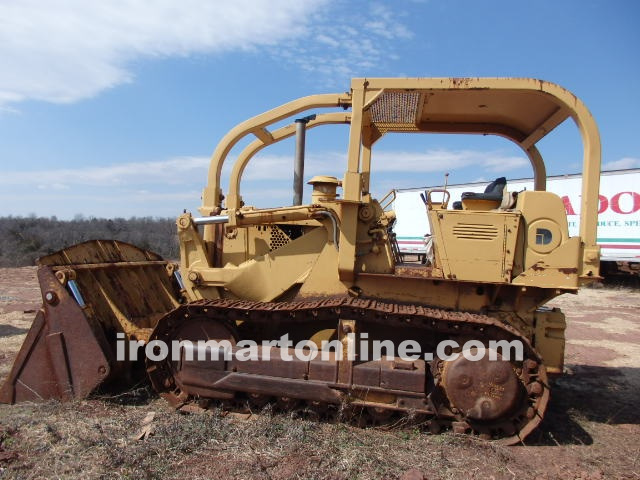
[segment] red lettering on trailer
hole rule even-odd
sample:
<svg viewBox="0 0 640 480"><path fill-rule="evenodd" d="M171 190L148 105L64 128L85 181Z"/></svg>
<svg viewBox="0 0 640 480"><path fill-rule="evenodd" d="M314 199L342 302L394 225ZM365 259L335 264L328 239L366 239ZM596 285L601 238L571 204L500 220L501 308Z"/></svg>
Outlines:
<svg viewBox="0 0 640 480"><path fill-rule="evenodd" d="M629 214L637 212L640 208L640 194L634 192L628 191L620 192L615 195L611 198L611 209L615 212L621 214ZM630 195L632 199L633 203L629 211L623 211L620 205L620 200L623 195Z"/></svg>
<svg viewBox="0 0 640 480"><path fill-rule="evenodd" d="M564 204L567 216L568 215L576 215L576 214L570 201L570 199L568 196L564 196L563 195L562 200Z"/></svg>
<svg viewBox="0 0 640 480"><path fill-rule="evenodd" d="M609 203L608 199L604 196L603 195L599 195L599 201L598 214L600 214L607 210Z"/></svg>
<svg viewBox="0 0 640 480"><path fill-rule="evenodd" d="M628 215L640 211L640 194L632 191L623 191L612 196L610 200L604 195L600 194L599 197L598 214L602 214L610 208L615 213ZM562 199L567 216L577 215L569 196L565 195ZM624 201L629 199L629 196L632 203L630 206Z"/></svg>

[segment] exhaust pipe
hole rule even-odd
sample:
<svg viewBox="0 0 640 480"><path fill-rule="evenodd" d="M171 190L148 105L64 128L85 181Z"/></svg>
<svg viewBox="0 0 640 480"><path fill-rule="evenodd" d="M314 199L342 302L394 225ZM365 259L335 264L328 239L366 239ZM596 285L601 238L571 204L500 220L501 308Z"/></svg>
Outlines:
<svg viewBox="0 0 640 480"><path fill-rule="evenodd" d="M296 126L296 144L294 170L293 191L294 189L293 206L302 205L303 191L304 169L305 148L306 126L308 122L315 119L317 115L313 114L306 117L300 118L295 120Z"/></svg>

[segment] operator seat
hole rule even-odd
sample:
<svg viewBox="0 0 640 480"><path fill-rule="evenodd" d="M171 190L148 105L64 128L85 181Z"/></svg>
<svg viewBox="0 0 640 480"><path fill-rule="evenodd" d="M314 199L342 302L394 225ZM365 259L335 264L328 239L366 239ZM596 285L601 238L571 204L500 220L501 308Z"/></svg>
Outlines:
<svg viewBox="0 0 640 480"><path fill-rule="evenodd" d="M463 192L461 196L461 201L457 201L452 204L453 209L458 210L466 209L475 210L489 210L497 208L501 205L506 187L507 182L505 177L499 177L489 184L485 189L484 193Z"/></svg>

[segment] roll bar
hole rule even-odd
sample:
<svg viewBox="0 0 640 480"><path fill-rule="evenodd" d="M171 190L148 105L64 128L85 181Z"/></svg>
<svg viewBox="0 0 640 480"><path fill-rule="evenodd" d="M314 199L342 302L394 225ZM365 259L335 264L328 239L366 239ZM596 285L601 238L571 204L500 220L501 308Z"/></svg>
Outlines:
<svg viewBox="0 0 640 480"><path fill-rule="evenodd" d="M232 171L227 209L240 208L240 180L246 166L251 158L264 147L292 136L296 132L294 123L271 132L266 128L286 118L311 109L332 107L351 108L351 113L321 113L306 126L312 128L323 124L351 123L347 166L343 186L345 200L356 201L368 198L371 154L371 146L387 132L413 132L491 134L507 138L521 147L531 162L536 190L544 190L546 186L546 168L536 144L570 116L576 124L583 141L582 194L580 233L585 246L595 248L601 151L600 136L594 120L587 108L575 95L558 85L541 80L525 78L357 78L352 80L350 93L317 95L300 98L243 122L230 131L218 145L212 156L207 185L203 193L202 216L216 214L221 209L223 196L219 185L222 167L231 149L246 135L253 134L258 138L241 152Z"/></svg>

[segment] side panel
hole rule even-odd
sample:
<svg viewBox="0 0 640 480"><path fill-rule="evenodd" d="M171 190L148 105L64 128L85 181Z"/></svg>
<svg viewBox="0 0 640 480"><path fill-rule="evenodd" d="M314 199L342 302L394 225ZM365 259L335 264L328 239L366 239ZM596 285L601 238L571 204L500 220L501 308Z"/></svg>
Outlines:
<svg viewBox="0 0 640 480"><path fill-rule="evenodd" d="M562 374L564 362L565 338L566 321L564 315L559 309L542 307L535 312L534 316L535 320L534 345L542 357L548 372L552 374Z"/></svg>
<svg viewBox="0 0 640 480"><path fill-rule="evenodd" d="M598 243L601 247L601 261L640 261L640 169L622 172L602 172L600 184L600 204L598 222ZM425 208L419 194L425 189L398 191L394 206L397 216L395 229L401 253L424 253L423 237L429 230ZM581 185L581 178L578 174L569 176L548 177L547 190L557 194L563 199L566 209L570 236L579 236L579 224ZM483 192L487 183L473 183L475 184L455 185L448 188L451 194L450 204L460 199L462 192ZM508 181L507 187L509 191L533 190L533 179L528 179Z"/></svg>
<svg viewBox="0 0 640 480"><path fill-rule="evenodd" d="M436 255L446 277L457 280L502 283L511 281L516 243L520 219L520 214L505 212L478 212L455 210L433 210L429 212L432 223L438 225L435 240Z"/></svg>

